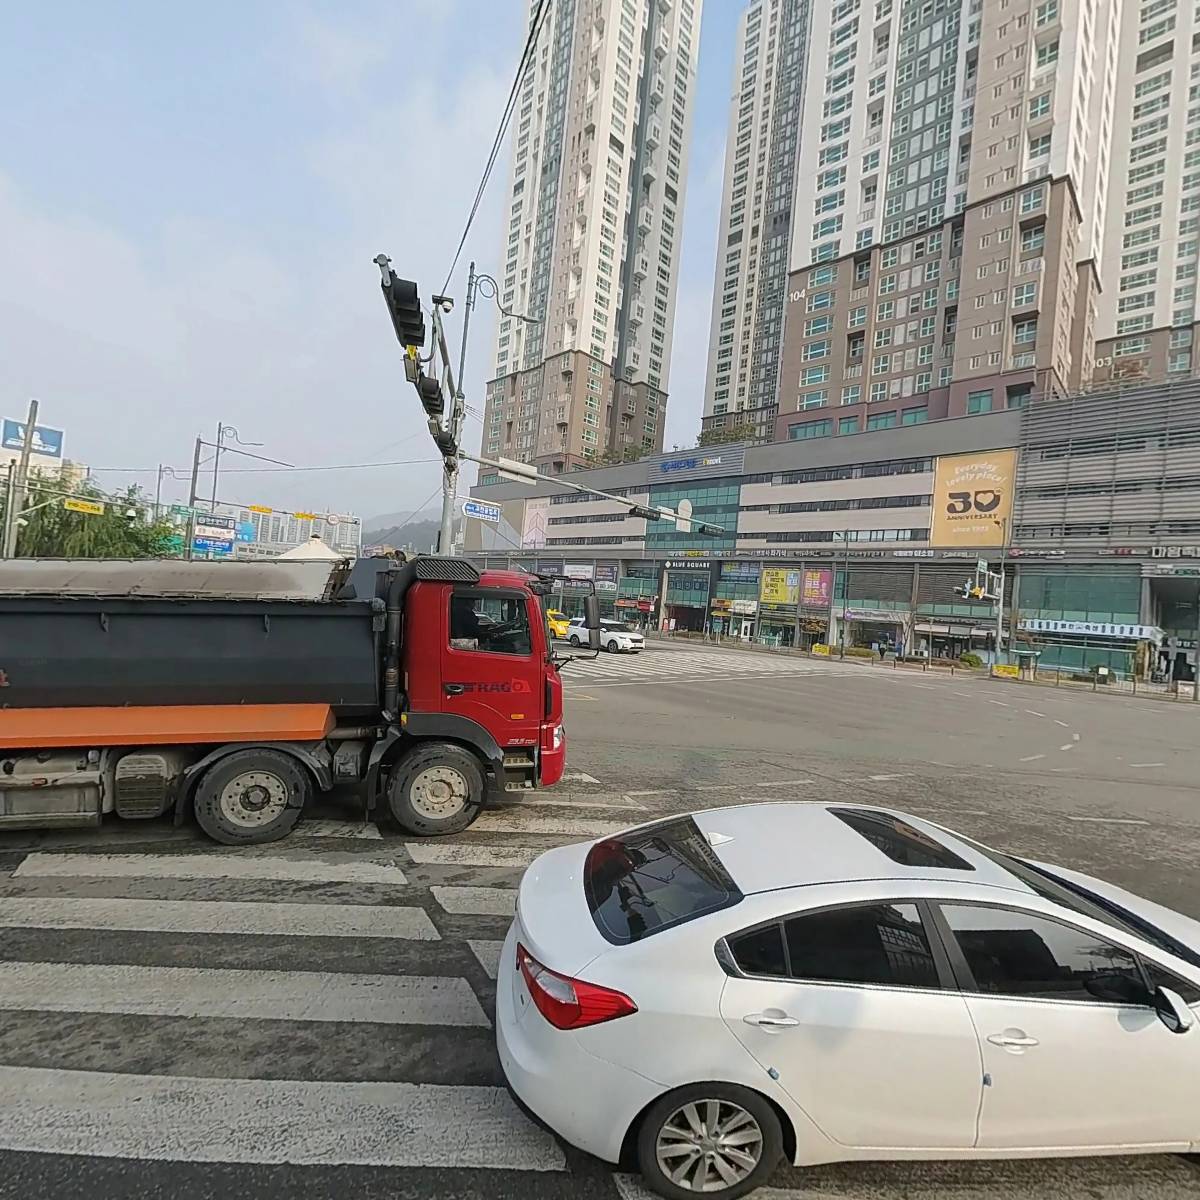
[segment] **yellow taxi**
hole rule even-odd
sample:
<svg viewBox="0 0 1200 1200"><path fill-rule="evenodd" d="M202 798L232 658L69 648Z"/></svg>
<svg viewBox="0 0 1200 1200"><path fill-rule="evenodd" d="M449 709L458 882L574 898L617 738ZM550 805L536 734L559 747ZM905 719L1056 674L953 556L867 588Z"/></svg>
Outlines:
<svg viewBox="0 0 1200 1200"><path fill-rule="evenodd" d="M570 619L565 614L558 610L549 609L545 612L552 636L557 639L566 639Z"/></svg>

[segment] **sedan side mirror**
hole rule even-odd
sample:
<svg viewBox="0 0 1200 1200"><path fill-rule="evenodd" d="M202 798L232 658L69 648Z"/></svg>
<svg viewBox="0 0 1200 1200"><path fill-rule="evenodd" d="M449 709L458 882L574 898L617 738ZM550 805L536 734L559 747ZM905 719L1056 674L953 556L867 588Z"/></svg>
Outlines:
<svg viewBox="0 0 1200 1200"><path fill-rule="evenodd" d="M1195 1023L1195 1017L1181 996L1171 988L1157 987L1153 997L1153 1004L1159 1018L1171 1033L1187 1033Z"/></svg>
<svg viewBox="0 0 1200 1200"><path fill-rule="evenodd" d="M588 631L590 650L599 651L601 634L600 621L599 600L596 594L592 593L584 597L584 603L585 625Z"/></svg>

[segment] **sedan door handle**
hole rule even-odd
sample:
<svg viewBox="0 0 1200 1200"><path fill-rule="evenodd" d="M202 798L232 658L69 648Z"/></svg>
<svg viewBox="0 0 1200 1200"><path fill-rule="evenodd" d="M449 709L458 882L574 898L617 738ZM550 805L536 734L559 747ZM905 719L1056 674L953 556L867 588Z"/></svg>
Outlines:
<svg viewBox="0 0 1200 1200"><path fill-rule="evenodd" d="M466 685L459 683L447 683L443 685L444 692L448 695L462 695L466 690Z"/></svg>
<svg viewBox="0 0 1200 1200"><path fill-rule="evenodd" d="M743 1017L744 1023L755 1026L770 1028L788 1028L797 1027L800 1023L797 1019L789 1017L785 1014L759 1012L749 1014Z"/></svg>
<svg viewBox="0 0 1200 1200"><path fill-rule="evenodd" d="M1040 1044L1038 1039L1029 1036L1018 1030L1007 1030L1002 1033L990 1035L986 1038L990 1043L1008 1050L1019 1052L1027 1048L1035 1047Z"/></svg>

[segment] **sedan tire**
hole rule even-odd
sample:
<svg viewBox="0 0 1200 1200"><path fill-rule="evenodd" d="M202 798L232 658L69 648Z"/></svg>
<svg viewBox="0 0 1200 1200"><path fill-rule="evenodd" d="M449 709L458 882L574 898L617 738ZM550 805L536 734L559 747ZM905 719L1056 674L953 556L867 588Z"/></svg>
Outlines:
<svg viewBox="0 0 1200 1200"><path fill-rule="evenodd" d="M611 653L617 653L620 649L619 643L614 639L610 639L607 644L607 650Z"/></svg>
<svg viewBox="0 0 1200 1200"><path fill-rule="evenodd" d="M577 648L581 645L580 639L577 634L571 634L569 641L571 646Z"/></svg>
<svg viewBox="0 0 1200 1200"><path fill-rule="evenodd" d="M660 1097L646 1113L638 1133L637 1158L645 1182L654 1192L671 1200L688 1200L701 1194L719 1200L735 1200L763 1184L780 1163L783 1141L779 1120L770 1104L759 1094L738 1085L711 1083L685 1086Z"/></svg>

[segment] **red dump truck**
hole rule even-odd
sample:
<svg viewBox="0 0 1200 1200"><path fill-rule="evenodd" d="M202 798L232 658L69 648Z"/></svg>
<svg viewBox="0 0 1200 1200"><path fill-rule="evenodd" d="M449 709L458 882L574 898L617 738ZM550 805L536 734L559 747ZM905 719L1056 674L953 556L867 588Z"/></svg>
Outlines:
<svg viewBox="0 0 1200 1200"><path fill-rule="evenodd" d="M497 795L555 784L563 774L566 752L561 683L541 600L551 585L536 575L480 570L464 559L429 556L406 562L363 558L356 563L19 560L0 564L0 830L97 825L109 814L129 820L194 818L209 837L231 846L267 842L286 837L313 798L343 785L357 785L367 818L382 808L410 835L460 832ZM594 594L586 599L592 627L599 628Z"/></svg>

